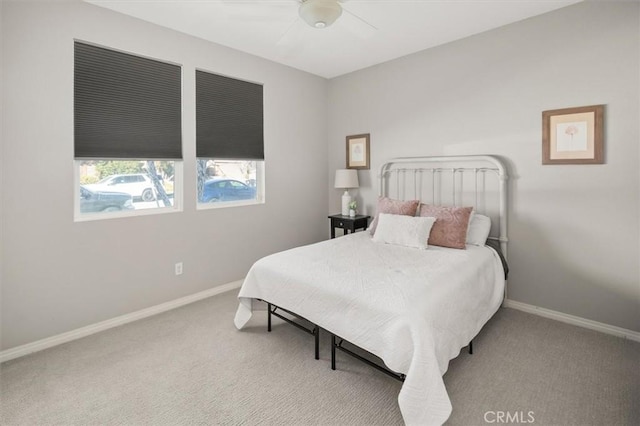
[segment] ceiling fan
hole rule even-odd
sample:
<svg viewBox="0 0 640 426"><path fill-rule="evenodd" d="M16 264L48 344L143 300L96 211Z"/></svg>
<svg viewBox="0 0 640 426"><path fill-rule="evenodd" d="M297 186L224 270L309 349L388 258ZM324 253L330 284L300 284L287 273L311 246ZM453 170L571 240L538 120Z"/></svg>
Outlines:
<svg viewBox="0 0 640 426"><path fill-rule="evenodd" d="M359 38L364 39L370 38L376 32L377 28L343 6L349 0L296 0L272 1L244 1L224 0L229 16L244 20L253 20L262 18L273 19L275 7L291 7L296 4L298 11L298 16L290 24L276 44L282 48L289 50L301 43L304 35L310 28L321 30L329 27L337 21L339 25ZM291 11L281 15L289 16ZM235 12L231 11L236 7Z"/></svg>
<svg viewBox="0 0 640 426"><path fill-rule="evenodd" d="M300 17L309 25L315 28L320 29L326 28L335 22L342 14L343 10L339 0L301 0L298 11Z"/></svg>
<svg viewBox="0 0 640 426"><path fill-rule="evenodd" d="M290 50L300 43L303 34L309 27L320 30L327 28L336 22L360 39L367 39L373 36L377 28L343 6L349 0L291 0L298 4L298 13L299 17L293 22L277 42L277 45L286 50Z"/></svg>

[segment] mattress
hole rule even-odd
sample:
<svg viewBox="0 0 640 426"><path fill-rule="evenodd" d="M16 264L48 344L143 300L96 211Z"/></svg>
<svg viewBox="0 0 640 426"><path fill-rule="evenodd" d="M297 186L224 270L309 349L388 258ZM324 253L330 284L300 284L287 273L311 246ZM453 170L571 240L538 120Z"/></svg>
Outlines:
<svg viewBox="0 0 640 426"><path fill-rule="evenodd" d="M252 316L252 299L261 299L296 313L319 326L381 358L389 369L406 375L398 400L405 424L442 424L449 417L452 408L442 378L448 367L449 360L457 356L498 309L502 300L505 282L500 258L493 248L468 245L466 251L432 246L425 250L372 242L369 232L359 232L330 240L281 252L261 259L252 266L239 292L239 305L235 319L236 328L241 329Z"/></svg>

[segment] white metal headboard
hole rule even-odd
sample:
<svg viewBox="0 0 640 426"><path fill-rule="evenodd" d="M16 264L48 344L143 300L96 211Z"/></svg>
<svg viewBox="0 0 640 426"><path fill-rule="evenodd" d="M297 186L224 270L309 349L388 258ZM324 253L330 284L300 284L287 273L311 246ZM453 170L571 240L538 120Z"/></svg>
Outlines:
<svg viewBox="0 0 640 426"><path fill-rule="evenodd" d="M507 185L508 177L505 165L499 157L486 155L463 156L413 157L395 158L382 165L380 170L379 195L403 200L417 199L430 204L460 206L473 206L477 212L492 217L492 224L498 221L496 232L492 230L493 235L488 237L499 241L503 256L507 259Z"/></svg>

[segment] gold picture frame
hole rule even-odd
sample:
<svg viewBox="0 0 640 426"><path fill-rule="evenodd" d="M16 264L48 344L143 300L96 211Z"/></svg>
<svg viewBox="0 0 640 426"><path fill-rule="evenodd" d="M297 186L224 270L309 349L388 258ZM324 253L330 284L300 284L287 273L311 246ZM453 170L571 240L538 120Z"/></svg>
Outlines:
<svg viewBox="0 0 640 426"><path fill-rule="evenodd" d="M542 111L542 129L543 133L542 144L542 165L565 164L604 164L604 134L603 130L604 112L604 105L593 105L589 106Z"/></svg>
<svg viewBox="0 0 640 426"><path fill-rule="evenodd" d="M370 169L370 134L360 134L358 135L351 135L346 137L346 169Z"/></svg>

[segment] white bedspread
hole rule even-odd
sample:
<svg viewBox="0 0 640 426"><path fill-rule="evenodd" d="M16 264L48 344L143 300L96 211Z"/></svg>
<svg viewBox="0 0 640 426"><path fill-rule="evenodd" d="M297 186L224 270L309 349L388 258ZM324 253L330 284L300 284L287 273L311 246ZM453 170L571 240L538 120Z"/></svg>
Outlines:
<svg viewBox="0 0 640 426"><path fill-rule="evenodd" d="M407 375L397 400L405 422L411 425L443 424L451 413L451 406L442 377L448 367L449 360L457 356L500 306L504 285L504 273L497 252L487 247L468 246L466 251L431 246L426 250L374 243L368 232L360 232L271 255L256 262L247 275L239 294L240 303L235 318L236 327L241 329L252 316L251 298L259 298L300 315L323 328L380 357L390 369Z"/></svg>

